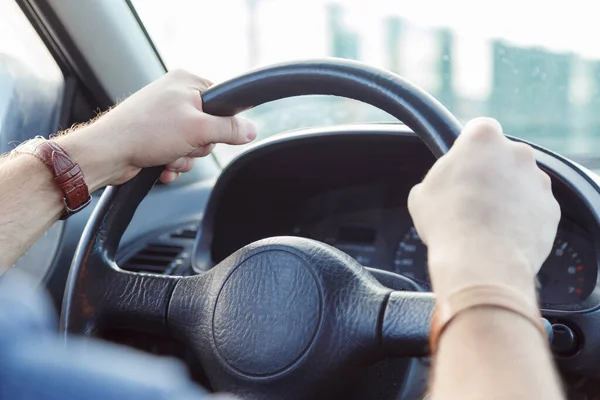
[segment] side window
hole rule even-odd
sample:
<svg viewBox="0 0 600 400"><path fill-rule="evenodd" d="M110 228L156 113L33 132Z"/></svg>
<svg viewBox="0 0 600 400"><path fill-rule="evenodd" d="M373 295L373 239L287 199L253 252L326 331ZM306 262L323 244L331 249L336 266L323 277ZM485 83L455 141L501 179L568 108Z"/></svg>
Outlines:
<svg viewBox="0 0 600 400"><path fill-rule="evenodd" d="M47 136L58 129L58 120L63 94L64 78L60 69L42 41L14 0L0 0L0 153L13 149L17 143L37 135Z"/></svg>

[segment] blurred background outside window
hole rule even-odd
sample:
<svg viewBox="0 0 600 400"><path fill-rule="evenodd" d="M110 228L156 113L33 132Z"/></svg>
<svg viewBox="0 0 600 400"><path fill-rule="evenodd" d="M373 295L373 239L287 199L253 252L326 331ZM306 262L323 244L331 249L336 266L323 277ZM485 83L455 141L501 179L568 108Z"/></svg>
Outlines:
<svg viewBox="0 0 600 400"><path fill-rule="evenodd" d="M441 101L463 122L480 115L493 116L501 121L506 133L524 138L560 152L593 169L600 169L600 43L596 40L600 35L595 2L574 0L567 3L547 0L510 0L491 2L464 0L443 1L439 0L405 1L395 0L239 0L188 1L184 0L133 0L134 5L169 69L184 68L218 82L258 66L295 59L332 56L359 60L398 73L422 87ZM300 128L345 123L392 121L391 117L371 107L349 100L315 96L283 100L259 107L246 113L259 124L261 137ZM224 164L241 149L220 145L216 153Z"/></svg>

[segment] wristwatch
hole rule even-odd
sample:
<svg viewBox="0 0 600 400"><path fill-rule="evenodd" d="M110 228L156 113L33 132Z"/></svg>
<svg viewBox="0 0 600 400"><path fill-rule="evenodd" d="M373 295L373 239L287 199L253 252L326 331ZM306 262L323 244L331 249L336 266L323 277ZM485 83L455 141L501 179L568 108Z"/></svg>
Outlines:
<svg viewBox="0 0 600 400"><path fill-rule="evenodd" d="M23 143L11 152L16 153L31 154L38 159L49 169L53 176L54 181L63 194L63 199L65 207L64 212L59 219L64 220L83 209L91 202L91 198L87 184L85 182L83 173L80 167L68 154L64 149L55 142L46 139L41 136L36 137Z"/></svg>

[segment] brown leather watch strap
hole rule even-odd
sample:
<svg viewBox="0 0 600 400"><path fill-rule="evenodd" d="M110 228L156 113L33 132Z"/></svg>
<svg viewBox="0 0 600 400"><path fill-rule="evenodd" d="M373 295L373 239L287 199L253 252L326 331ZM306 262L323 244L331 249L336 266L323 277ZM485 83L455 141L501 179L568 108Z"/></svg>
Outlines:
<svg viewBox="0 0 600 400"><path fill-rule="evenodd" d="M54 181L62 192L64 197L65 210L60 219L63 220L74 214L82 209L90 203L91 199L88 188L85 182L83 173L79 165L68 155L64 149L55 142L47 140L42 137L37 137L22 144L12 151L19 153L31 154L37 158L45 164L54 176Z"/></svg>
<svg viewBox="0 0 600 400"><path fill-rule="evenodd" d="M508 286L493 284L495 285L476 285L463 288L451 294L444 300L436 303L431 323L430 334L430 349L432 354L435 354L440 338L445 330L457 316L467 310L475 308L492 308L503 309L519 316L532 323L541 333L547 341L547 334L542 322L542 318L537 305L533 303L522 293Z"/></svg>

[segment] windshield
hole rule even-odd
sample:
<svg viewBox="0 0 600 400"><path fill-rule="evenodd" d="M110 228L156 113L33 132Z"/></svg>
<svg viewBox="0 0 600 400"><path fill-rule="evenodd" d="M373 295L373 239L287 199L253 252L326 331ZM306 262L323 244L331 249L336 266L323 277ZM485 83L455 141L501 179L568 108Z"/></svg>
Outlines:
<svg viewBox="0 0 600 400"><path fill-rule="evenodd" d="M424 0L416 1L378 0L217 0L210 1L178 0L133 0L134 6L169 69L183 68L217 82L227 79L254 67L288 60L332 56L354 59L393 71L419 85L441 101L462 122L477 116L486 115L500 119L506 133L524 138L561 153L593 169L600 165L600 45L597 41L600 31L592 1L572 0L568 4L541 0L505 0L501 2ZM321 96L279 100L246 112L259 126L259 138L299 128L346 123L394 121L392 117L367 105L350 100ZM215 152L221 163L226 163L243 148L218 146Z"/></svg>

